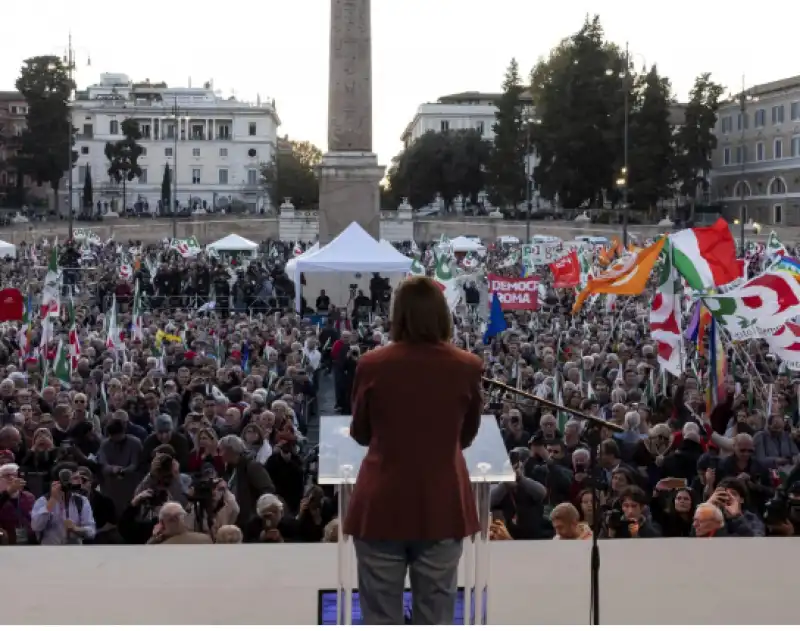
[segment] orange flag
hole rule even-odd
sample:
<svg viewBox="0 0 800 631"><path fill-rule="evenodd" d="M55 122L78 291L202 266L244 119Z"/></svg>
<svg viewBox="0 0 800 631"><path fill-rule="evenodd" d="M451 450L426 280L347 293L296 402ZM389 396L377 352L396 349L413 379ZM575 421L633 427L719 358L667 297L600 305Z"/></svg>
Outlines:
<svg viewBox="0 0 800 631"><path fill-rule="evenodd" d="M605 267L611 264L617 256L622 254L624 250L621 243L618 238L619 237L613 236L611 242L608 247L602 249L598 254L598 262L600 266Z"/></svg>
<svg viewBox="0 0 800 631"><path fill-rule="evenodd" d="M586 286L577 297L573 309L573 314L579 312L583 303L590 294L638 295L643 292L651 272L666 242L666 236L652 245L634 254L630 254L616 261L607 269L594 278L588 281Z"/></svg>

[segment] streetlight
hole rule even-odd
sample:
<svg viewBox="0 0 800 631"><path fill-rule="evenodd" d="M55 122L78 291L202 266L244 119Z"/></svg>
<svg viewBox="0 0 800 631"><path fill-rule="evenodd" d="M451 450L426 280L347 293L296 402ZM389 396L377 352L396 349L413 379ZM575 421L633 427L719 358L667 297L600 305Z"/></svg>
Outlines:
<svg viewBox="0 0 800 631"><path fill-rule="evenodd" d="M741 133L740 146L738 151L740 159L740 181L739 185L740 191L740 233L741 255L744 258L745 250L745 225L747 222L747 209L745 204L745 200L747 185L745 181L746 156L745 141L745 132L747 125L747 103L758 100L745 87L745 77L743 74L742 79L742 90L736 97L739 104L739 125Z"/></svg>
<svg viewBox="0 0 800 631"><path fill-rule="evenodd" d="M72 107L68 104L68 142L67 146L69 179L68 177L68 228L69 240L72 241L73 235L73 180L74 176L73 149L74 136L72 120ZM72 45L71 30L68 37L68 48L64 58L70 84L70 100L74 103L73 94L73 73L76 68L75 51ZM91 59L87 54L87 66L91 66Z"/></svg>
<svg viewBox="0 0 800 631"><path fill-rule="evenodd" d="M532 179L531 154L531 126L537 122L534 118L526 118L526 140L525 163L526 185L526 206L527 210L526 219L526 243L530 243L531 218L532 210Z"/></svg>
<svg viewBox="0 0 800 631"><path fill-rule="evenodd" d="M170 206L172 214L172 218L173 238L177 238L177 198L178 188L177 184L178 150L178 136L180 132L180 124L179 117L181 113L178 108L178 99L177 94L174 97L174 104L170 111L171 117L175 122L174 126L173 143L173 181L172 179L173 191L172 199L170 202Z"/></svg>

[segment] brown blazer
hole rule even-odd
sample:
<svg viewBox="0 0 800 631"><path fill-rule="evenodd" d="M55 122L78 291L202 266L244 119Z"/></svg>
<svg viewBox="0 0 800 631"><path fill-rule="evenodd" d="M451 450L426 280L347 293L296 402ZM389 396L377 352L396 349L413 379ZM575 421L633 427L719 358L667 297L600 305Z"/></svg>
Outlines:
<svg viewBox="0 0 800 631"><path fill-rule="evenodd" d="M450 344L422 345L395 343L366 354L359 360L353 386L351 436L368 450L359 472L344 525L344 532L359 539L409 541L460 539L479 531L476 507L462 450L470 445L478 431L482 409L481 373L482 361Z"/></svg>

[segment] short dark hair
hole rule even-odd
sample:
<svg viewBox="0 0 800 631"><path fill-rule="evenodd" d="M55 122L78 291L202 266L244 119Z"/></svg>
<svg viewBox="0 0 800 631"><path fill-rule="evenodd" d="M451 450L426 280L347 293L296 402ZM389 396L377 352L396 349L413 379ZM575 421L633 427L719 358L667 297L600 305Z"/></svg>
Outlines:
<svg viewBox="0 0 800 631"><path fill-rule="evenodd" d="M639 487L634 485L630 485L622 489L619 495L619 501L622 502L627 499L632 501L642 506L646 506L648 503L648 498L645 492Z"/></svg>
<svg viewBox="0 0 800 631"><path fill-rule="evenodd" d="M452 316L442 291L430 278L422 276L414 276L403 281L396 290L392 307L391 335L392 341L416 344L432 344L451 341L452 335Z"/></svg>

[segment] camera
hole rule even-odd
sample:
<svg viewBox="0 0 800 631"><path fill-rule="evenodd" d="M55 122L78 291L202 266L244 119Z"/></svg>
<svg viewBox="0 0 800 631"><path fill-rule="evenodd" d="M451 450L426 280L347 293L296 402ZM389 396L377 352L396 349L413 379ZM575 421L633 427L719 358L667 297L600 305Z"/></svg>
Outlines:
<svg viewBox="0 0 800 631"><path fill-rule="evenodd" d="M212 498L216 480L206 477L201 474L193 479L192 486L193 493L192 500L196 502L210 502Z"/></svg>
<svg viewBox="0 0 800 631"><path fill-rule="evenodd" d="M617 508L612 508L604 514L605 527L609 530L613 530L616 536L624 536L628 533L627 529L628 521L623 512Z"/></svg>

